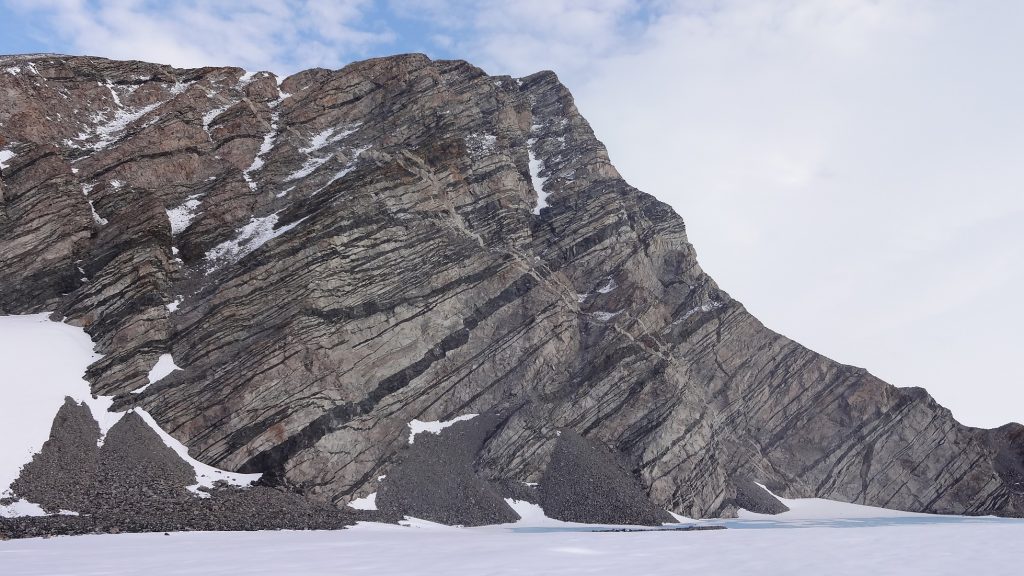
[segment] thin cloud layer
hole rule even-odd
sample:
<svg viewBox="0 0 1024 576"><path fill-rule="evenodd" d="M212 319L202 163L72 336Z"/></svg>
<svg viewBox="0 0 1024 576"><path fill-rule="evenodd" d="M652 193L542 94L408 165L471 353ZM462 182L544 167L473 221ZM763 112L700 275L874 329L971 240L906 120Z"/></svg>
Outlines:
<svg viewBox="0 0 1024 576"><path fill-rule="evenodd" d="M365 18L374 5L367 0L346 0L327 2L312 0L240 0L229 2L194 0L167 2L156 0L11 0L6 3L9 11L42 25L41 34L51 35L67 46L66 51L123 59L136 59L189 67L216 65L234 65L252 69L291 72L310 67L339 67L393 41L394 33L382 22L370 22Z"/></svg>
<svg viewBox="0 0 1024 576"><path fill-rule="evenodd" d="M360 58L407 51L467 59L495 74L523 75L546 68L558 71L628 181L674 206L685 218L705 269L771 327L839 360L860 365L899 386L925 386L966 424L992 426L1024 418L1023 369L1017 361L1024 304L1017 296L1024 286L1024 107L1024 83L1017 71L1024 48L1024 4L994 0L782 0L753 2L742 0L525 0L518 2L452 0L187 2L8 0L5 16L25 19L57 51L149 60L189 66L230 64L285 73L315 66L336 67Z"/></svg>

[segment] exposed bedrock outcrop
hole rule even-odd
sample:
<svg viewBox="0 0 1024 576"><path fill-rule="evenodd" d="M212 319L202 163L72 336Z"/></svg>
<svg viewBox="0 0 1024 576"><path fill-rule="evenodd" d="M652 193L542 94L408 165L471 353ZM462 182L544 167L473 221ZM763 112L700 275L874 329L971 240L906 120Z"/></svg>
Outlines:
<svg viewBox="0 0 1024 576"><path fill-rule="evenodd" d="M49 438L31 461L24 466L19 477L10 488L15 496L6 500L22 499L40 505L50 516L0 518L0 539L60 534L141 531L292 529L336 529L354 523L357 518L353 512L314 502L284 490L263 486L240 488L221 483L199 489L194 469L167 446L155 431L135 412L126 413L103 435L89 408L68 398L55 417Z"/></svg>
<svg viewBox="0 0 1024 576"><path fill-rule="evenodd" d="M520 79L489 75L468 63L407 55L354 63L338 71L313 69L284 78L232 68L177 69L153 64L72 57L0 57L0 134L12 155L0 177L0 314L53 311L89 332L103 356L86 374L97 394L117 395L116 408L142 407L202 461L231 470L266 473L273 482L316 502L340 507L375 490L408 449L409 421L447 420L465 414L503 414L472 456L472 477L494 486L541 482L569 439L594 452L588 461L600 482L636 482L628 495L653 502L644 519L666 510L693 517L727 515L759 495L748 483L757 480L782 497L820 497L916 511L1024 515L1022 435L1018 426L988 432L962 426L923 390L889 386L862 369L841 365L767 329L701 270L682 219L668 206L626 184L555 74L546 71ZM134 395L161 354L171 354L181 369ZM583 504L578 494L563 493L560 501Z"/></svg>

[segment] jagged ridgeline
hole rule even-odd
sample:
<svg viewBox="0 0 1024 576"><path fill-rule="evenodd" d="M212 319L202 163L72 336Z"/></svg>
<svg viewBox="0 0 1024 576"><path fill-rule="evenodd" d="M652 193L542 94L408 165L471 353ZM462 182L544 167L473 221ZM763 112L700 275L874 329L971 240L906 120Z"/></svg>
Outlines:
<svg viewBox="0 0 1024 576"><path fill-rule="evenodd" d="M410 516L476 525L516 518L503 497L535 501L552 517L579 521L657 523L674 513L695 517L727 516L740 507L776 510L778 503L757 482L786 497L818 497L914 511L1011 515L1024 514L1024 428L1015 424L991 431L962 426L921 388L894 388L861 369L834 362L766 328L701 270L681 219L670 207L624 182L555 73L494 77L467 63L407 55L354 63L340 70L309 69L284 79L234 68L179 69L141 62L37 55L0 59L0 136L5 140L0 195L0 315L47 312L87 331L101 356L86 374L95 395L115 397L114 410L142 409L201 461L229 471L264 474L263 482L335 509L376 492L380 517ZM179 368L148 386L147 374L167 354ZM410 437L412 423L439 423L436 429Z"/></svg>

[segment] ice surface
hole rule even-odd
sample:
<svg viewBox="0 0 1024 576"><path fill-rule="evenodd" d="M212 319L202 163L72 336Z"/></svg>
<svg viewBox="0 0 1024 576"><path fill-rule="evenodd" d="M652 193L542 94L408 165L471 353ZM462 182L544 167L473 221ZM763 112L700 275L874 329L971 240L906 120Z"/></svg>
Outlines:
<svg viewBox="0 0 1024 576"><path fill-rule="evenodd" d="M273 576L300 574L307 576L390 576L394 575L451 576L466 574L511 575L612 575L677 576L681 574L791 576L932 576L950 575L1017 576L1024 556L1018 544L1024 537L1024 521L987 519L939 519L922 523L840 527L820 525L797 528L746 529L742 520L728 522L730 529L699 532L655 531L625 532L593 532L595 528L527 522L479 528L452 528L409 517L399 526L365 522L343 531L204 532L97 535L0 542L0 560L5 576L69 574L92 576L146 575Z"/></svg>
<svg viewBox="0 0 1024 576"><path fill-rule="evenodd" d="M409 443L413 445L415 436L420 433L426 432L435 434L439 434L442 430L458 422L469 420L479 415L477 414L466 414L447 421L422 421L415 419L409 423L410 430Z"/></svg>

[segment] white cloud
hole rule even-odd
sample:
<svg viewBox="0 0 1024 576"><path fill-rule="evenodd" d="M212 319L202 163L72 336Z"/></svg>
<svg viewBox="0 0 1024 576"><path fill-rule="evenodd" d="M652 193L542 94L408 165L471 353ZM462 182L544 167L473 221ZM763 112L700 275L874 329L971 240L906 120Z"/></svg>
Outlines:
<svg viewBox="0 0 1024 576"><path fill-rule="evenodd" d="M16 12L47 20L53 34L64 40L75 52L119 59L136 59L189 67L216 65L235 65L255 70L270 70L285 74L313 66L337 67L368 54L368 49L389 43L395 37L384 26L364 23L364 14L373 4L365 0L338 0L327 2L312 0L239 0L232 2L214 2L199 0L164 2L153 0L8 0L7 5Z"/></svg>
<svg viewBox="0 0 1024 576"><path fill-rule="evenodd" d="M571 74L586 70L602 57L628 49L629 40L642 30L641 19L652 3L623 0L522 0L515 2L495 0L474 1L468 0L392 0L391 6L404 17L419 18L431 25L448 31L438 47L457 57L472 59L475 63L498 73L524 75L539 71L540 67L554 69L561 74Z"/></svg>

